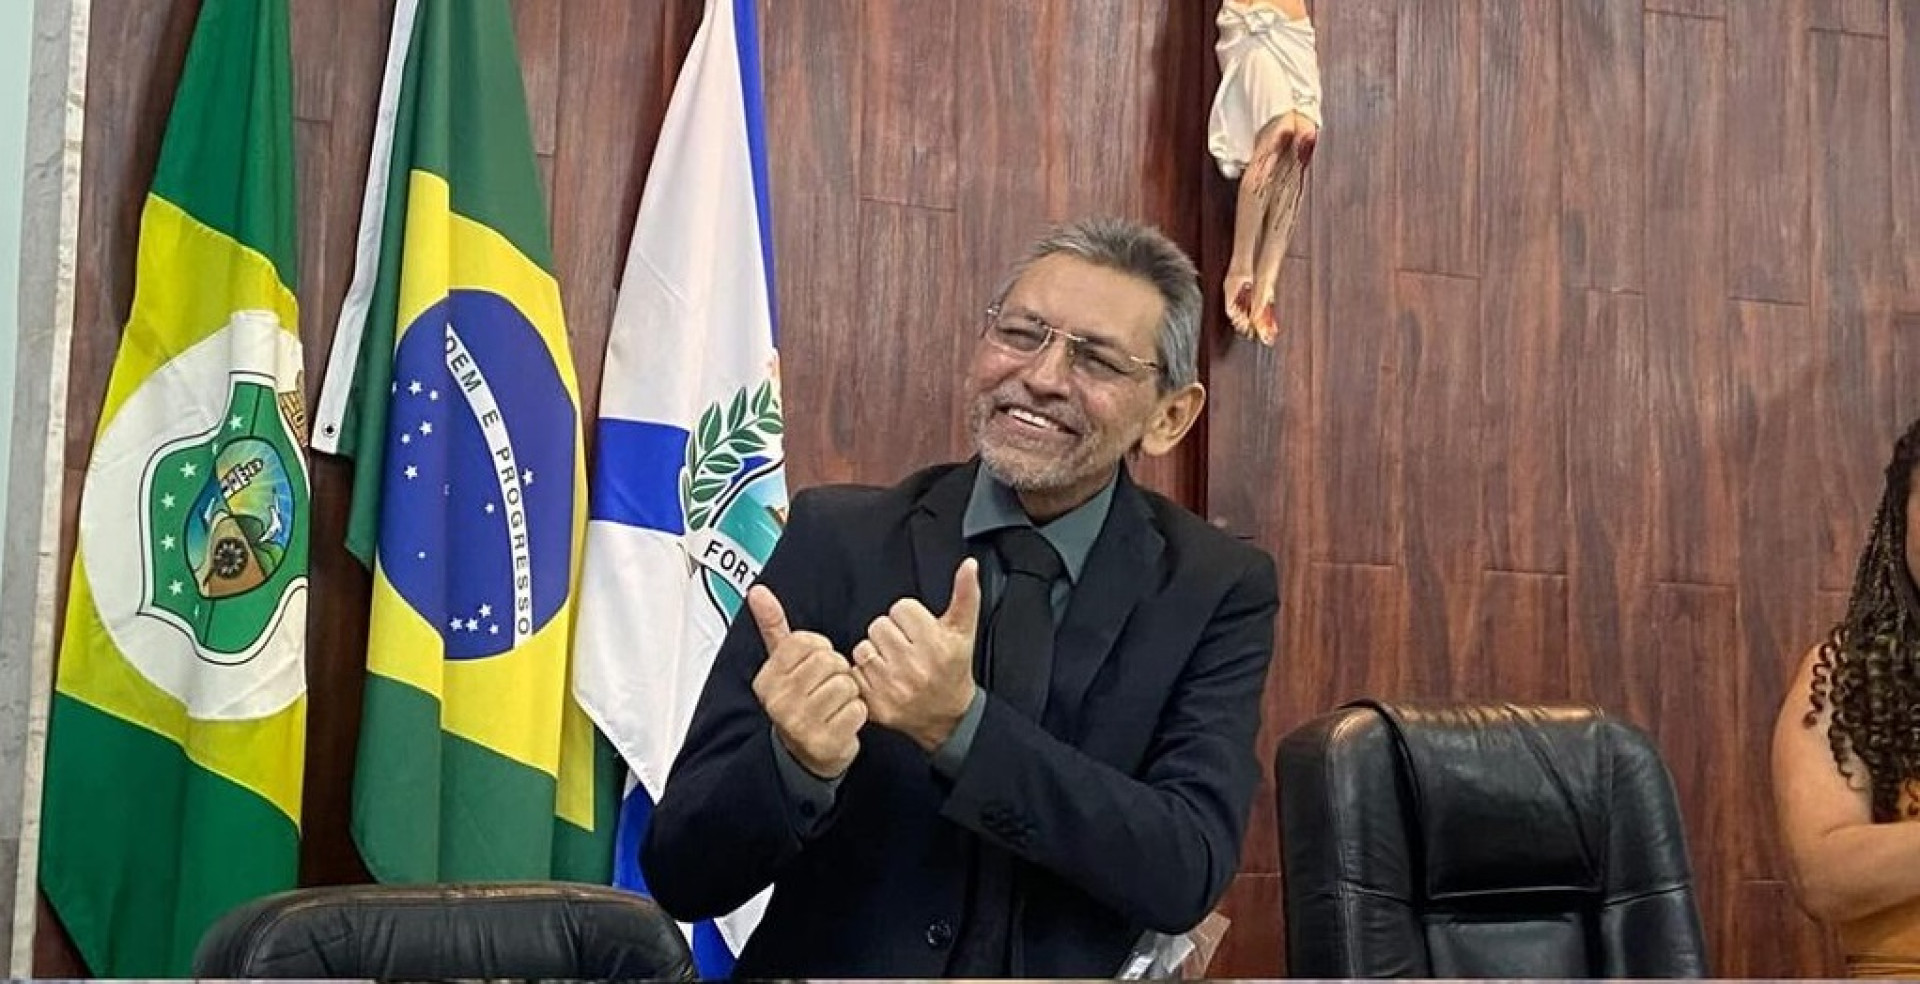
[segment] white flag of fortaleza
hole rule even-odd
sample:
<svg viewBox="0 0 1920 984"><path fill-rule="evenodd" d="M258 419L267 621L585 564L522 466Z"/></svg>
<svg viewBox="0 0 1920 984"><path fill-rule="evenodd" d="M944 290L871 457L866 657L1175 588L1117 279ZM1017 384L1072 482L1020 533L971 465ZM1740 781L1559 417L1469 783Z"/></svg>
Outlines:
<svg viewBox="0 0 1920 984"><path fill-rule="evenodd" d="M675 87L645 186L622 280L603 374L576 640L575 688L581 704L624 758L635 778L621 810L615 883L643 890L636 849L653 802L657 802L726 628L779 537L787 509L775 334L764 132L754 0L710 0ZM765 906L765 892L737 913L691 930L703 977L724 976Z"/></svg>

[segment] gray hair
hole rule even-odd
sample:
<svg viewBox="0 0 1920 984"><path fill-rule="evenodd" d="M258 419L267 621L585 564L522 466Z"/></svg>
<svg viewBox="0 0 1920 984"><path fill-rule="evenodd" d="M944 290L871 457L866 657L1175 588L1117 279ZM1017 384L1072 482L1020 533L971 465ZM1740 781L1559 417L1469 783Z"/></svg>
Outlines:
<svg viewBox="0 0 1920 984"><path fill-rule="evenodd" d="M1198 339L1203 301L1196 266L1181 248L1157 228L1143 223L1112 217L1096 217L1058 226L1046 232L1008 274L995 293L994 304L1002 303L1018 279L1037 261L1056 254L1066 254L1149 282L1161 296L1165 309L1157 340L1157 359L1163 367L1159 386L1166 392L1197 382Z"/></svg>

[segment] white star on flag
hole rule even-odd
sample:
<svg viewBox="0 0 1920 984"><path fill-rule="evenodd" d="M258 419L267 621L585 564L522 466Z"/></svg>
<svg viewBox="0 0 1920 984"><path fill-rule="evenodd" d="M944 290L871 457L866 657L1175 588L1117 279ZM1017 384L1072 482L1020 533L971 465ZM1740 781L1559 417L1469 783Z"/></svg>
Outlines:
<svg viewBox="0 0 1920 984"><path fill-rule="evenodd" d="M180 471L182 478L192 478L196 476L197 472L197 466L190 462L182 464Z"/></svg>
<svg viewBox="0 0 1920 984"><path fill-rule="evenodd" d="M418 470L416 466L410 464L406 466L404 473L404 477L409 480L417 478L418 474Z"/></svg>

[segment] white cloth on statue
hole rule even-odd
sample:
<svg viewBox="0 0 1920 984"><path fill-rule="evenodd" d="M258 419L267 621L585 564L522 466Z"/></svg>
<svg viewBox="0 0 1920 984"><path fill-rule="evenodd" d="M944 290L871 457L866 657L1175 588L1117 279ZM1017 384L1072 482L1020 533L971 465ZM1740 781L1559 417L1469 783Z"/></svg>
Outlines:
<svg viewBox="0 0 1920 984"><path fill-rule="evenodd" d="M1317 127L1321 125L1320 80L1314 30L1309 19L1290 20L1273 6L1225 0L1216 19L1219 35L1216 48L1222 74L1209 119L1208 148L1225 178L1237 179L1251 159L1257 134L1268 121L1290 112L1298 112Z"/></svg>

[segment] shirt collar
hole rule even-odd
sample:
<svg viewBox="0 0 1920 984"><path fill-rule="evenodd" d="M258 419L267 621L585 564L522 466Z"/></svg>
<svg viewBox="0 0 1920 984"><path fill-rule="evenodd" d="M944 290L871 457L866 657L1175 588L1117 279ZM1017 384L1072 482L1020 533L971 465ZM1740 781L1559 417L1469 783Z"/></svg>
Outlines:
<svg viewBox="0 0 1920 984"><path fill-rule="evenodd" d="M1086 502L1044 525L1035 526L1022 507L1014 490L993 476L983 461L977 468L974 483L963 518L962 533L967 540L974 540L999 529L1021 526L1034 527L1060 555L1070 581L1077 584L1087 558L1108 516L1117 482L1118 470L1098 492Z"/></svg>

